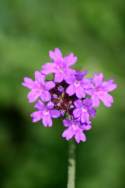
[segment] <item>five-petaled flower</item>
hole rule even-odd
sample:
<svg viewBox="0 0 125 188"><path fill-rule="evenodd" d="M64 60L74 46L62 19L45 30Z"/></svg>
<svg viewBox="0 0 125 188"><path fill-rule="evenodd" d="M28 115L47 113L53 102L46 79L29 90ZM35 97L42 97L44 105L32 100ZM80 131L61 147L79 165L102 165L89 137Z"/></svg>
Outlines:
<svg viewBox="0 0 125 188"><path fill-rule="evenodd" d="M92 100L90 99L85 99L82 101L83 100L78 100L74 102L75 106L75 108L73 112L74 117L78 119L83 123L89 123L90 121L90 117L94 118L96 114L96 110L93 108L92 104Z"/></svg>
<svg viewBox="0 0 125 188"><path fill-rule="evenodd" d="M35 71L35 78L34 82L31 78L25 77L24 79L23 86L27 87L30 91L28 95L28 99L30 103L36 102L35 107L36 111L31 114L32 120L34 122L42 121L42 124L46 127L52 127L53 122L52 121L53 118L63 118L63 123L62 125L66 128L61 136L67 140L74 138L77 143L86 141L86 137L85 132L92 128L92 120L96 114L96 108L100 106L100 101L102 101L106 107L111 107L113 101L113 97L108 93L114 90L117 86L113 80L104 81L104 77L102 73L97 73L91 78L86 77L87 75L87 71L79 71L72 68L72 66L77 62L77 58L72 52L68 55L63 57L61 51L57 48L54 49L56 50L48 52L50 57L51 62L47 63L43 65L41 71ZM48 76L50 73L52 76L52 81L48 80Z"/></svg>
<svg viewBox="0 0 125 188"><path fill-rule="evenodd" d="M100 74L95 74L92 80L93 87L92 88L90 91L90 93L93 104L94 107L98 107L100 103L100 101L102 101L106 107L111 107L111 106L113 102L113 97L107 92L110 92L114 90L115 88L116 90L117 85L115 84L113 80L106 81L102 81L104 80L104 77L102 73L98 73Z"/></svg>
<svg viewBox="0 0 125 188"><path fill-rule="evenodd" d="M46 101L45 102L50 100L51 99L51 95L49 91L51 89L55 87L55 83L52 81L45 81L45 76L40 73L42 72L36 71L35 72L35 81L34 81L31 79L27 77L24 78L23 86L24 86L31 90L28 95L28 99L30 103L34 102L39 98L41 98L42 101Z"/></svg>
<svg viewBox="0 0 125 188"><path fill-rule="evenodd" d="M63 122L64 125L67 129L63 132L62 137L63 137L67 140L69 140L74 137L77 143L80 143L80 141L84 141L82 142L86 141L86 137L84 133L84 125L83 128L79 121L75 120L69 120L65 119Z"/></svg>
<svg viewBox="0 0 125 188"><path fill-rule="evenodd" d="M50 127L52 126L52 118L58 118L60 115L60 111L55 109L54 108L54 104L52 102L48 102L46 105L41 101L40 100L36 103L35 107L37 110L37 111L32 113L31 116L32 117L32 121L35 122L42 120L43 123L46 128L47 126Z"/></svg>
<svg viewBox="0 0 125 188"><path fill-rule="evenodd" d="M42 73L48 75L46 74L54 73L55 77L54 75L54 81L60 83L64 80L67 80L67 78L69 75L74 73L74 70L69 67L76 63L77 59L77 57L72 53L71 53L67 56L63 57L61 52L57 47L54 51L51 51L50 50L49 55L52 60L52 62L50 63L44 64L42 67Z"/></svg>
<svg viewBox="0 0 125 188"><path fill-rule="evenodd" d="M69 85L66 90L66 91L69 96L73 96L71 95L77 94L75 95L79 98L82 98L86 96L86 94L89 89L91 84L89 79L83 77L88 73L86 71L80 72L81 71L77 71L73 74L68 76L70 77L67 78L67 82Z"/></svg>

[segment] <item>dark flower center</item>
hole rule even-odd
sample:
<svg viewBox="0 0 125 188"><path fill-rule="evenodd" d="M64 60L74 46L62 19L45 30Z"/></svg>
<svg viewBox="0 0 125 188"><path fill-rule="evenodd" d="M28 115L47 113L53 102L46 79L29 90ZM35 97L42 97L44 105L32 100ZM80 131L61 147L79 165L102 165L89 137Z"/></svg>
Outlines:
<svg viewBox="0 0 125 188"><path fill-rule="evenodd" d="M74 101L76 100L76 96L75 95L71 96L70 96L66 93L66 89L68 85L65 81L64 81L60 83L56 83L56 86L52 89L50 91L52 97L52 101L54 104L55 109L62 111L68 114L68 115L72 115L72 114L74 107Z"/></svg>

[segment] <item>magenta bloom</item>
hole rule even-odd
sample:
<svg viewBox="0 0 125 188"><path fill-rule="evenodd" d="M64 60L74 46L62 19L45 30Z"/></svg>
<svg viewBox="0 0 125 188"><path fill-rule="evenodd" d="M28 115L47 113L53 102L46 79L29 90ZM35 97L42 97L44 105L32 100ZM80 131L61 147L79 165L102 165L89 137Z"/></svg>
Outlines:
<svg viewBox="0 0 125 188"><path fill-rule="evenodd" d="M54 104L51 102L50 102L47 104L46 105L39 100L36 104L35 107L38 111L32 113L31 115L33 122L37 122L41 120L42 120L43 125L46 127L48 126L49 127L53 126L52 125L52 118L58 118L60 116L60 112L58 110L54 109Z"/></svg>
<svg viewBox="0 0 125 188"><path fill-rule="evenodd" d="M49 90L53 88L55 85L56 84L52 81L45 81L45 76L43 75L38 71L36 71L35 74L35 80L34 82L31 78L25 77L24 79L23 86L24 86L31 90L28 95L28 99L30 103L34 102L39 98L41 98L43 102L44 101L48 101L52 98L51 97Z"/></svg>
<svg viewBox="0 0 125 188"><path fill-rule="evenodd" d="M91 83L89 79L83 77L88 73L85 71L83 72L77 71L76 72L67 78L67 82L69 85L66 90L67 94L70 96L74 95L75 93L77 97L81 99L82 98L86 96L87 92L90 88L91 87Z"/></svg>
<svg viewBox="0 0 125 188"><path fill-rule="evenodd" d="M48 74L54 73L54 81L59 83L63 81L64 80L66 80L68 75L73 73L75 71L70 68L70 66L71 66L76 63L77 59L77 57L72 53L71 53L68 55L64 57L62 55L61 51L57 48L56 47L54 51L50 51L49 54L50 58L52 59L52 63L48 63L44 65L43 65L42 69L42 73L47 75Z"/></svg>
<svg viewBox="0 0 125 188"><path fill-rule="evenodd" d="M110 92L114 90L115 88L116 90L117 85L115 84L113 80L106 81L102 81L104 80L104 77L102 73L98 73L100 74L95 74L92 80L93 86L92 90L90 92L91 97L93 104L94 107L98 107L100 103L100 101L102 101L106 107L111 107L111 106L113 102L113 97L107 92Z"/></svg>
<svg viewBox="0 0 125 188"><path fill-rule="evenodd" d="M71 138L75 138L75 139L77 143L81 143L79 142L81 141L85 142L86 141L86 137L83 131L84 131L84 128L82 128L80 123L79 121L69 120L64 120L63 123L66 128L67 126L67 129L63 132L62 137L64 137L66 140L70 140Z"/></svg>
<svg viewBox="0 0 125 188"><path fill-rule="evenodd" d="M95 117L96 113L96 110L93 108L91 99L84 99L86 100L81 101L83 100L78 100L74 102L75 106L75 108L73 112L74 117L78 119L83 123L88 123L90 122L90 118L91 118Z"/></svg>
<svg viewBox="0 0 125 188"><path fill-rule="evenodd" d="M92 120L96 114L96 108L99 107L100 101L102 101L106 107L110 107L113 102L113 97L108 93L112 91L117 87L113 80L104 81L104 77L102 73L96 74L91 78L86 77L87 75L87 71L79 71L72 68L71 66L75 64L78 58L72 53L68 55L63 57L61 51L57 48L55 48L54 51L50 51L49 54L51 62L43 65L41 71L35 71L35 81L27 77L24 78L23 86L29 89L30 91L28 95L28 99L30 103L35 101L35 111L31 115L33 123L40 121L44 127L52 127L53 122L53 118L59 118L63 119L63 126L65 130L63 132L62 137L67 140L74 139L78 143L86 141L86 137L85 133L92 128ZM52 78L51 80L48 80L48 74L51 74Z"/></svg>

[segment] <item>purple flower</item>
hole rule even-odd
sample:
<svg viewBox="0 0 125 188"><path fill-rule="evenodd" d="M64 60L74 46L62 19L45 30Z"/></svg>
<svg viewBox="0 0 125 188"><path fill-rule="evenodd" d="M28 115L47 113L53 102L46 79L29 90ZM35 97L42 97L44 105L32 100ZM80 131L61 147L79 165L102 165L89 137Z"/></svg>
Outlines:
<svg viewBox="0 0 125 188"><path fill-rule="evenodd" d="M92 118L94 118L96 114L95 107L99 107L100 101L102 101L106 107L110 107L113 101L113 97L108 93L112 91L117 87L113 80L105 81L102 73L96 74L91 78L86 78L87 71L79 71L70 67L75 64L78 58L71 53L63 58L61 51L57 48L55 48L54 51L50 51L49 55L51 59L51 62L43 65L41 71L35 71L35 81L27 77L24 78L23 86L27 87L30 91L28 97L29 102L36 102L35 107L36 111L31 114L32 120L34 122L41 121L45 127L52 127L52 119L61 117L63 119L63 126L66 128L61 136L67 140L74 139L78 143L86 141L85 132L92 128ZM52 81L48 80L48 74L52 74Z"/></svg>
<svg viewBox="0 0 125 188"><path fill-rule="evenodd" d="M24 86L31 90L28 95L28 99L30 103L34 102L39 98L40 98L44 101L48 101L52 98L51 97L49 90L55 87L55 83L52 81L47 81L46 83L45 78L44 74L43 76L39 71L36 71L35 74L35 80L34 82L31 78L25 77L24 79L23 86Z"/></svg>
<svg viewBox="0 0 125 188"><path fill-rule="evenodd" d="M93 86L93 87L90 92L89 95L90 93L93 104L94 107L98 107L100 105L100 101L102 101L106 107L111 107L111 106L113 102L113 97L107 92L110 92L114 90L115 88L116 90L117 85L115 84L113 80L106 81L102 81L104 80L104 77L102 73L98 73L100 74L95 74L92 80Z"/></svg>
<svg viewBox="0 0 125 188"><path fill-rule="evenodd" d="M91 99L84 99L83 101L81 100L76 100L74 103L76 108L74 109L73 113L74 117L78 119L83 123L88 123L90 122L90 118L91 118L95 117L96 113L96 110L93 108Z"/></svg>
<svg viewBox="0 0 125 188"><path fill-rule="evenodd" d="M60 112L58 110L54 109L54 104L51 102L50 102L46 105L39 100L36 104L35 107L38 111L34 112L31 114L32 120L34 122L36 122L42 120L43 125L46 127L51 127L52 125L52 118L58 118L60 116Z"/></svg>
<svg viewBox="0 0 125 188"><path fill-rule="evenodd" d="M54 73L54 78L55 82L58 82L59 83L63 81L64 80L66 80L68 75L73 73L75 71L71 69L70 66L76 63L77 59L77 57L72 53L71 53L68 55L64 57L62 55L61 51L57 48L56 47L54 51L50 51L49 54L50 58L52 59L52 63L48 63L43 65L42 68L42 73L46 75L52 73Z"/></svg>
<svg viewBox="0 0 125 188"><path fill-rule="evenodd" d="M81 71L76 71L76 73L71 75L72 76L69 76L67 80L66 80L69 85L66 90L66 91L69 96L73 96L71 95L77 94L75 95L79 98L81 98L85 97L88 90L89 88L90 90L91 85L91 81L88 79L83 77L88 73L86 71L80 72Z"/></svg>
<svg viewBox="0 0 125 188"><path fill-rule="evenodd" d="M79 142L81 141L85 142L86 141L86 137L83 131L84 130L81 126L80 122L78 121L73 120L69 120L65 119L67 120L63 120L63 123L65 127L67 127L66 131L65 129L62 135L62 137L66 139L67 140L69 140L73 138L74 137L77 143L81 143Z"/></svg>

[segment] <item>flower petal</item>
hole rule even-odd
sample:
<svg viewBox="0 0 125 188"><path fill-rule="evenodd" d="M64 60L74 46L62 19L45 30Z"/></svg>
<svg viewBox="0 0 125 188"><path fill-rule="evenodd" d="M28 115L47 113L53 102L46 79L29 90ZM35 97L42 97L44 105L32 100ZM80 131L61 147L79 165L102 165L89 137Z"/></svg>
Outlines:
<svg viewBox="0 0 125 188"><path fill-rule="evenodd" d="M44 82L45 79L45 76L43 74L42 75L40 71L35 71L35 80L40 83L44 84L45 80Z"/></svg>
<svg viewBox="0 0 125 188"><path fill-rule="evenodd" d="M81 122L84 123L84 122L88 123L89 121L89 113L87 112L82 112L81 117Z"/></svg>
<svg viewBox="0 0 125 188"><path fill-rule="evenodd" d="M74 103L77 108L81 108L83 106L83 102L80 100L76 100Z"/></svg>
<svg viewBox="0 0 125 188"><path fill-rule="evenodd" d="M113 97L107 93L105 92L103 92L103 94L99 96L101 100L104 104L106 107L111 107L113 102Z"/></svg>
<svg viewBox="0 0 125 188"><path fill-rule="evenodd" d="M55 75L54 81L58 83L62 82L64 78L64 77L63 73L56 72Z"/></svg>
<svg viewBox="0 0 125 188"><path fill-rule="evenodd" d="M70 66L76 63L77 61L77 57L73 55L75 54L71 53L70 54L64 57L64 60L68 66Z"/></svg>
<svg viewBox="0 0 125 188"><path fill-rule="evenodd" d="M70 140L74 135L74 134L71 128L69 128L65 130L64 131L62 135L62 137L66 139L66 140Z"/></svg>
<svg viewBox="0 0 125 188"><path fill-rule="evenodd" d="M25 76L24 81L22 84L23 86L29 88L27 89L32 89L34 86L34 81L30 78L26 77Z"/></svg>
<svg viewBox="0 0 125 188"><path fill-rule="evenodd" d="M82 86L80 86L76 88L76 96L80 99L84 97L85 97L85 92Z"/></svg>
<svg viewBox="0 0 125 188"><path fill-rule="evenodd" d="M55 48L54 51L49 51L49 56L52 60L56 61L60 59L62 59L62 54L60 49L59 48Z"/></svg>
<svg viewBox="0 0 125 188"><path fill-rule="evenodd" d="M52 118L58 118L60 115L60 111L58 110L51 110L50 113Z"/></svg>
<svg viewBox="0 0 125 188"><path fill-rule="evenodd" d="M72 83L71 86L70 84L66 90L66 93L70 95L68 96L73 96L71 95L75 94L74 85Z"/></svg>
<svg viewBox="0 0 125 188"><path fill-rule="evenodd" d="M93 107L99 107L100 103L98 96L95 94L93 94L91 98L92 99L92 103Z"/></svg>
<svg viewBox="0 0 125 188"><path fill-rule="evenodd" d="M34 89L30 91L27 97L28 97L28 99L30 103L34 102L40 97L40 93L42 93L38 90Z"/></svg>
<svg viewBox="0 0 125 188"><path fill-rule="evenodd" d="M42 115L41 111L35 111L37 112L33 112L31 115L32 119L33 122L37 122L41 120L42 119Z"/></svg>
<svg viewBox="0 0 125 188"><path fill-rule="evenodd" d="M47 127L51 127L52 125L52 120L50 116L51 115L45 115L47 116L43 116L42 121L44 126Z"/></svg>
<svg viewBox="0 0 125 188"><path fill-rule="evenodd" d="M97 73L99 74L95 74L93 78L93 82L97 88L97 86L100 86L100 83L101 85L104 78L103 74L101 73Z"/></svg>
<svg viewBox="0 0 125 188"><path fill-rule="evenodd" d="M49 91L42 91L40 96L42 100L42 101L46 102L50 100L51 99L51 95L50 95Z"/></svg>
<svg viewBox="0 0 125 188"><path fill-rule="evenodd" d="M79 142L81 141L85 142L86 141L86 137L84 133L81 131L80 131L76 134L75 135L75 139L77 143L81 143Z"/></svg>
<svg viewBox="0 0 125 188"><path fill-rule="evenodd" d="M92 122L87 122L89 123L85 123L81 126L83 126L83 130L87 131L91 129L92 128L91 123Z"/></svg>
<svg viewBox="0 0 125 188"><path fill-rule="evenodd" d="M69 127L71 124L71 120L67 119L65 119L63 120L63 124L65 127Z"/></svg>
<svg viewBox="0 0 125 188"><path fill-rule="evenodd" d="M81 114L81 110L78 108L74 110L73 113L73 114L75 118L79 118Z"/></svg>
<svg viewBox="0 0 125 188"><path fill-rule="evenodd" d="M35 105L34 107L39 110L43 110L45 107L44 103L40 100L39 100Z"/></svg>
<svg viewBox="0 0 125 188"><path fill-rule="evenodd" d="M41 72L46 75L52 73L56 72L55 71L55 64L51 63L47 63L43 65L42 68Z"/></svg>
<svg viewBox="0 0 125 188"><path fill-rule="evenodd" d="M113 80L111 80L103 82L102 86L104 87L105 91L110 92L117 88L117 84L115 84Z"/></svg>
<svg viewBox="0 0 125 188"><path fill-rule="evenodd" d="M55 87L55 83L52 81L47 81L45 85L48 90L49 90Z"/></svg>

